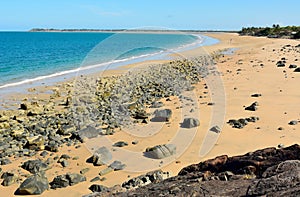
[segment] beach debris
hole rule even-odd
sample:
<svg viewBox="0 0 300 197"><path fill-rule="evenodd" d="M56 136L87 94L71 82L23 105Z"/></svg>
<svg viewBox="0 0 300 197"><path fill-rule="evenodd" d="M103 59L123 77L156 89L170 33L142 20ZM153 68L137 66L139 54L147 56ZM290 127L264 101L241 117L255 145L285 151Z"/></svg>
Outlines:
<svg viewBox="0 0 300 197"><path fill-rule="evenodd" d="M161 110L155 110L154 113L154 118L151 119L151 121L156 122L169 122L170 119L172 115L172 110L170 109L165 109Z"/></svg>
<svg viewBox="0 0 300 197"><path fill-rule="evenodd" d="M176 154L176 146L173 144L165 144L161 145L158 145L153 147L147 148L144 154L145 154L145 156L156 159L162 159L168 157L169 157Z"/></svg>
<svg viewBox="0 0 300 197"><path fill-rule="evenodd" d="M17 194L26 195L38 195L43 193L44 191L49 189L49 185L48 180L44 173L38 173L31 176L24 180L16 192Z"/></svg>
<svg viewBox="0 0 300 197"><path fill-rule="evenodd" d="M198 119L194 118L185 118L182 124L181 125L182 128L191 128L198 127L200 125L200 121Z"/></svg>
<svg viewBox="0 0 300 197"><path fill-rule="evenodd" d="M245 110L252 111L256 111L257 109L258 104L259 106L258 102L255 102L253 103L249 106L245 108Z"/></svg>
<svg viewBox="0 0 300 197"><path fill-rule="evenodd" d="M112 155L110 151L105 147L104 146L100 148L94 152L94 153L87 161L94 164L94 166L99 166L103 165L108 164L108 162L112 159Z"/></svg>

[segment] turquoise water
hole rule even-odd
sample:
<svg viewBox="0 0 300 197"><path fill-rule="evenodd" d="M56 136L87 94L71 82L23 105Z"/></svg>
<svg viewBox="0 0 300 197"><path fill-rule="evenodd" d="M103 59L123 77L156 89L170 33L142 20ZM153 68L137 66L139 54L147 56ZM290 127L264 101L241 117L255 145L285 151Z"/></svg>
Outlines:
<svg viewBox="0 0 300 197"><path fill-rule="evenodd" d="M136 33L119 33L115 34L111 33L85 33L37 32L0 32L0 89L19 85L43 79L62 75L74 72L78 72L78 68L94 68L90 65L96 65L103 66L114 63L130 61L143 57L147 57L160 54L170 50L178 49L196 44L201 44L203 41L203 37L193 35L177 34L158 34Z"/></svg>

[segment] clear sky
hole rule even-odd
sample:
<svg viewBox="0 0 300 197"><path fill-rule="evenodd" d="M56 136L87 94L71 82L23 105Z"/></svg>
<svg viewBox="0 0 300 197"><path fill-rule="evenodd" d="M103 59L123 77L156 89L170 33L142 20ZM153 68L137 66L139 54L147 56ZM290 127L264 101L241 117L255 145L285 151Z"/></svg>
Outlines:
<svg viewBox="0 0 300 197"><path fill-rule="evenodd" d="M288 25L300 25L300 0L1 0L0 5L0 30L28 30L32 28L94 28L98 29L137 28L148 26L154 26L178 30L182 29L221 30L238 30L245 26L270 26L275 23L283 26Z"/></svg>

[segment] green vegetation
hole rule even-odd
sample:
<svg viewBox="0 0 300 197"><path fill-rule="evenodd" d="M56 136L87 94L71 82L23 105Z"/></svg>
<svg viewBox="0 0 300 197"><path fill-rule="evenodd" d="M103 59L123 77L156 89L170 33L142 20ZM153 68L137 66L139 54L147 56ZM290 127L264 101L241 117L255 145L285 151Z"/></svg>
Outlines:
<svg viewBox="0 0 300 197"><path fill-rule="evenodd" d="M300 39L300 26L291 26L281 27L277 24L275 24L271 27L244 27L239 33L240 35L259 36L264 36L272 38L285 38L296 39Z"/></svg>

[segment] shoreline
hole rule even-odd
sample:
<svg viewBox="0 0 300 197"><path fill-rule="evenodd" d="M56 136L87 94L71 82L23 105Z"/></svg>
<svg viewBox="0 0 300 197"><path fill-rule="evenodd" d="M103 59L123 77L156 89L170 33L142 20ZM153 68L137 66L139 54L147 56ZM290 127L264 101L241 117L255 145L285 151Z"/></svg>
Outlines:
<svg viewBox="0 0 300 197"><path fill-rule="evenodd" d="M299 104L299 91L297 91L297 85L299 80L299 76L291 70L287 68L285 73L280 70L275 65L280 56L284 56L293 64L295 57L295 52L288 52L284 55L281 52L282 47L287 44L295 45L299 42L290 40L276 40L263 38L240 37L235 34L208 34L213 37L218 38L222 41L215 45L182 52L184 57L194 57L205 52L210 54L214 52L230 48L238 48L232 55L221 55L217 63L218 69L222 77L226 94L226 107L225 122L233 118L243 118L255 115L261 119L255 123L250 123L242 129L236 129L225 123L223 127L217 142L209 153L203 157L199 157L199 151L201 148L201 141L205 138L206 132L209 128L209 124L213 109L218 103L211 106L207 104L212 102L209 94L203 94L207 91L213 93L205 88L206 85L205 80L195 86L195 95L198 97L199 109L201 109L200 120L200 125L191 143L182 155L181 155L172 162L161 169L170 173L175 176L183 167L210 158L224 154L229 155L238 155L261 148L276 146L280 144L287 146L300 142L299 133L299 125L287 125L290 120L300 120L299 113L294 106ZM67 153L74 157L79 155L80 159L78 162L71 162L71 166L62 169L57 163L49 173L49 182L56 174L62 174L66 172L77 172L86 166L91 170L85 174L88 178L86 182L74 186L61 189L46 191L42 196L52 196L58 194L81 195L90 193L87 186L93 184L88 181L98 174L103 167L94 167L85 163L85 159L91 154L89 150L83 146L77 149L70 147L64 146L57 155L61 153ZM129 142L138 139L139 143L135 146L131 145L123 148L126 150L139 152L144 151L146 147L168 142L174 135L182 118L180 112L176 111L176 107L181 107L173 103L179 102L174 97L171 103L166 106L172 108L174 114L171 125L164 127L159 134L146 138L140 138L129 135L123 132L117 132L113 135L108 137L113 143L122 140ZM105 176L107 180L97 183L109 186L119 184L128 179L144 173L130 173L125 170L111 173ZM259 102L258 110L254 112L246 111L243 108L255 101ZM16 190L18 183L8 187L0 186L9 195ZM146 62L125 67L128 69L142 67L148 64ZM6 172L15 168L15 162L11 165L2 167ZM256 93L260 93L263 95L257 99L250 96ZM62 100L65 96L61 96L58 100ZM115 73L106 73L109 75L115 75ZM283 127L283 130L278 130L279 127ZM279 98L274 102L274 97ZM54 173L57 169L60 173ZM199 96L206 97L200 99ZM276 77L277 81L272 80Z"/></svg>
<svg viewBox="0 0 300 197"><path fill-rule="evenodd" d="M160 61L161 62L170 61L175 58L173 54L181 54L182 52L197 48L208 45L214 44L219 42L218 40L211 38L201 34L194 35L190 34L199 38L195 42L176 47L165 51L142 55L135 57L128 58L116 61L116 60L99 64L80 67L74 69L62 71L48 75L36 77L32 79L27 79L22 81L9 83L0 86L0 90L1 94L0 100L4 101L16 94L25 95L31 92L27 90L39 89L43 86L55 86L62 83L71 81L75 79L80 75L90 75L103 74L107 69L115 72L118 70L122 70L127 67L131 65L142 64L148 64L154 62Z"/></svg>

